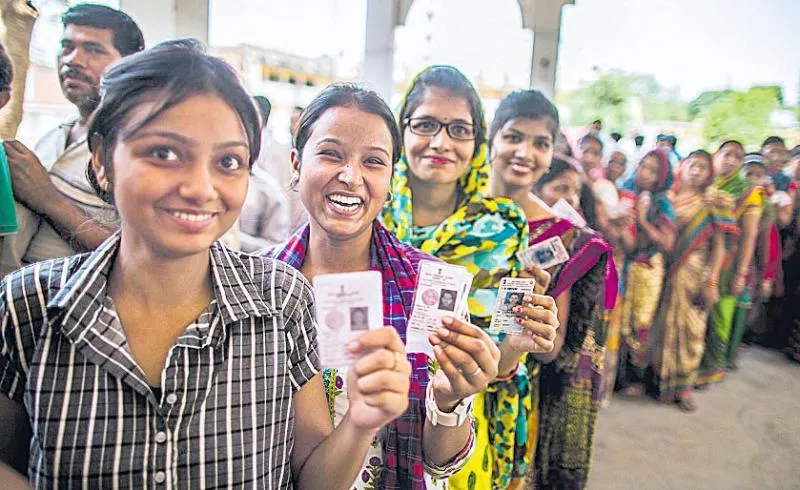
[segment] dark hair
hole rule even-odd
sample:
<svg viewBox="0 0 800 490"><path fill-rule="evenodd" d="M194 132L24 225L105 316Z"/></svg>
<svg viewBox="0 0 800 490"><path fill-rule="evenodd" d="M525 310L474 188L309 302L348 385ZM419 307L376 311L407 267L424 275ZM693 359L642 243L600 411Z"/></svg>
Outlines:
<svg viewBox="0 0 800 490"><path fill-rule="evenodd" d="M581 137L578 143L579 147L580 147L591 141L595 142L599 145L601 153L604 149L604 144L599 137L592 133L588 133Z"/></svg>
<svg viewBox="0 0 800 490"><path fill-rule="evenodd" d="M253 97L253 98L259 110L262 122L262 128L267 126L268 122L271 112L271 104L267 97L261 95L257 95Z"/></svg>
<svg viewBox="0 0 800 490"><path fill-rule="evenodd" d="M305 145L313 132L314 126L318 120L327 110L337 107L356 107L361 110L381 117L386 124L391 136L392 144L392 164L396 163L400 159L401 147L401 138L392 111L383 99L374 91L353 83L344 83L340 82L329 85L318 94L306 107L298 120L294 129L293 140L293 146L301 157Z"/></svg>
<svg viewBox="0 0 800 490"><path fill-rule="evenodd" d="M702 149L698 149L691 152L686 156L684 160L690 160L688 159L699 157L705 159L711 165L713 165L713 158L711 154L707 151Z"/></svg>
<svg viewBox="0 0 800 490"><path fill-rule="evenodd" d="M0 92L6 92L10 90L13 79L13 66L10 58L4 45L0 41Z"/></svg>
<svg viewBox="0 0 800 490"><path fill-rule="evenodd" d="M114 46L122 56L126 56L141 51L145 48L144 37L139 27L133 19L125 13L107 6L83 3L72 7L61 16L62 23L65 28L69 25L85 26L111 30L114 38Z"/></svg>
<svg viewBox="0 0 800 490"><path fill-rule="evenodd" d="M634 138L634 142L636 146L642 146L644 142L644 136L642 135L636 135Z"/></svg>
<svg viewBox="0 0 800 490"><path fill-rule="evenodd" d="M598 124L602 126L602 121L601 119L597 119L592 122L593 126L594 124Z"/></svg>
<svg viewBox="0 0 800 490"><path fill-rule="evenodd" d="M502 99L497 109L489 131L488 142L490 147L494 138L499 131L510 120L518 118L541 119L545 120L554 142L559 131L560 124L558 110L546 96L537 90L518 90L510 93Z"/></svg>
<svg viewBox="0 0 800 490"><path fill-rule="evenodd" d="M473 157L477 156L480 150L480 145L486 141L485 119L479 95L466 77L457 69L451 66L443 65L434 65L426 69L417 76L406 96L400 112L399 121L401 140L402 141L405 125L404 121L411 116L421 104L427 89L433 87L445 90L453 95L465 98L469 106L475 133L475 145Z"/></svg>
<svg viewBox="0 0 800 490"><path fill-rule="evenodd" d="M589 184L582 181L580 195L580 207L584 218L590 228L597 230L597 199L594 192Z"/></svg>
<svg viewBox="0 0 800 490"><path fill-rule="evenodd" d="M731 144L739 146L739 147L744 153L744 147L743 145L740 141L736 140L727 140L722 142L719 146L717 150L717 152L721 151L724 147Z"/></svg>
<svg viewBox="0 0 800 490"><path fill-rule="evenodd" d="M612 132L610 135L611 139L615 141L615 142L619 142L622 138L623 135L621 133L617 132Z"/></svg>
<svg viewBox="0 0 800 490"><path fill-rule="evenodd" d="M786 146L785 144L785 140L779 136L775 136L773 135L765 139L761 145L761 149L768 145L774 144L778 144L784 147Z"/></svg>
<svg viewBox="0 0 800 490"><path fill-rule="evenodd" d="M581 175L581 171L577 167L566 160L558 157L554 157L549 168L535 184L535 188L538 190L542 190L545 185L567 172L572 171Z"/></svg>
<svg viewBox="0 0 800 490"><path fill-rule="evenodd" d="M165 42L145 51L123 58L111 66L102 77L100 85L101 101L91 118L88 129L88 143L90 151L95 151L102 142L101 161L108 175L112 175L112 159L115 146L120 139L125 140L133 136L142 128L166 111L195 95L202 94L215 94L224 100L238 115L244 128L250 153L250 166L254 162L260 150L260 116L252 99L242 85L235 70L223 60L205 54L193 44L181 42ZM156 102L149 113L132 127L125 127L128 117L136 107L149 102ZM113 196L100 187L90 164L87 177L96 191L106 202L113 203Z"/></svg>
<svg viewBox="0 0 800 490"><path fill-rule="evenodd" d="M793 158L800 157L800 145L796 145L791 151L790 154L790 158Z"/></svg>

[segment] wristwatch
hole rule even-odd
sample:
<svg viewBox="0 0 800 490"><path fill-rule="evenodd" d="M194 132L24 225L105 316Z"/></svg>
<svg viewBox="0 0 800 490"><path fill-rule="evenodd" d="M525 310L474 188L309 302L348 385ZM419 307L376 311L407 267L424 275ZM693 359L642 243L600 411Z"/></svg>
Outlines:
<svg viewBox="0 0 800 490"><path fill-rule="evenodd" d="M463 399L457 404L452 412L443 412L439 409L434 397L432 384L428 384L426 392L426 416L434 426L438 425L448 427L458 427L462 425L467 421L471 411L474 395L468 397Z"/></svg>

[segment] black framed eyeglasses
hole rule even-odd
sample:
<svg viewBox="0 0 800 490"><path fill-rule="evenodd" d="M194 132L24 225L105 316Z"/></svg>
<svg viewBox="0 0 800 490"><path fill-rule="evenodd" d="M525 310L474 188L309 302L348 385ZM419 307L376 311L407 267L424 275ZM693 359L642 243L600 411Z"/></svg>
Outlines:
<svg viewBox="0 0 800 490"><path fill-rule="evenodd" d="M444 128L451 139L463 141L475 140L475 130L474 125L461 121L452 121L448 123L444 123L434 118L428 117L422 117L418 118L406 118L403 122L406 127L415 135L429 137L435 137Z"/></svg>

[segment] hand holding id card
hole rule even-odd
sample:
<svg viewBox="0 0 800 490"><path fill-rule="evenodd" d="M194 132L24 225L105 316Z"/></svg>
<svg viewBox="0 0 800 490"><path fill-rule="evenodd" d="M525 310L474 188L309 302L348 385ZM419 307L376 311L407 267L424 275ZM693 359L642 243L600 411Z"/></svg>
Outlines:
<svg viewBox="0 0 800 490"><path fill-rule="evenodd" d="M433 358L433 350L428 337L442 326L442 317L451 316L457 318L464 318L468 311L467 298L472 282L473 276L464 267L430 261L421 261L420 265L412 313L409 319L406 340L406 347L408 352L423 352Z"/></svg>
<svg viewBox="0 0 800 490"><path fill-rule="evenodd" d="M323 368L342 368L350 366L354 359L346 347L352 338L365 331L383 328L382 275L376 271L361 272L320 275L313 279L320 360Z"/></svg>
<svg viewBox="0 0 800 490"><path fill-rule="evenodd" d="M490 325L490 331L497 333L503 333L514 334L523 332L523 326L517 322L518 315L513 311L514 307L522 305L525 296L533 294L535 285L535 279L529 278L507 278L502 278L498 292L497 301Z"/></svg>
<svg viewBox="0 0 800 490"><path fill-rule="evenodd" d="M569 259L569 255L560 237L554 235L554 237L533 245L521 251L516 254L517 259L525 266L536 265L543 269L547 269L565 262Z"/></svg>

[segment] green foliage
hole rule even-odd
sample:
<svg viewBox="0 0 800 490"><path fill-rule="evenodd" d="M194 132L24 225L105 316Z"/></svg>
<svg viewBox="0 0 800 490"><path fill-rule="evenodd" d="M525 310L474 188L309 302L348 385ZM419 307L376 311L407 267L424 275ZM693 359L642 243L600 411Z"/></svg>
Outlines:
<svg viewBox="0 0 800 490"><path fill-rule="evenodd" d="M708 143L713 146L726 139L736 138L746 143L751 143L760 141L773 132L770 127L769 122L770 114L775 110L780 108L782 99L780 92L768 87L754 87L746 92L731 92L719 98L703 112L702 133Z"/></svg>
<svg viewBox="0 0 800 490"><path fill-rule="evenodd" d="M612 70L598 76L594 81L568 93L559 94L556 99L559 105L566 108L569 115L568 124L586 124L598 118L603 120L605 130L624 132L626 124L633 119L632 105L637 102L641 107L641 115L644 121L687 121L686 105L678 100L677 90L667 89L660 85L653 75L632 74L616 70Z"/></svg>
<svg viewBox="0 0 800 490"><path fill-rule="evenodd" d="M733 94L733 90L726 89L726 90L711 91L703 92L701 94L688 104L687 108L689 119L693 120L702 114L702 112L712 106L717 102Z"/></svg>

